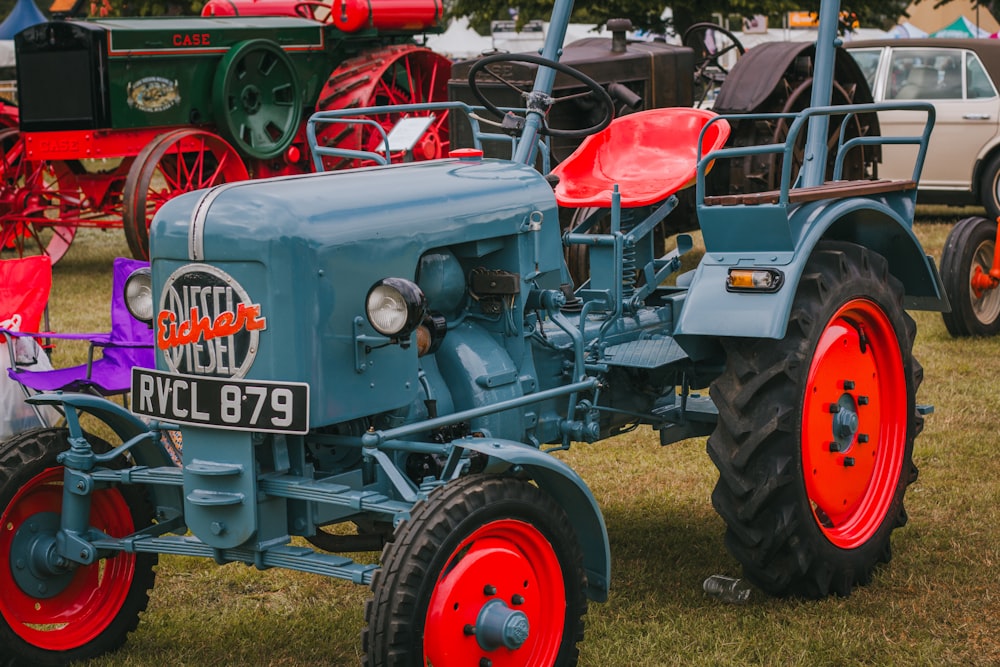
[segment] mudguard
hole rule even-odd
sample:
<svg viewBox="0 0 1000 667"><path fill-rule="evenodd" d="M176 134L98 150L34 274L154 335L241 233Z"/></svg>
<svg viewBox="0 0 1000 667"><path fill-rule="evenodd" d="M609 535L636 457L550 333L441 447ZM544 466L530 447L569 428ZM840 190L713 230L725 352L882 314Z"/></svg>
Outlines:
<svg viewBox="0 0 1000 667"><path fill-rule="evenodd" d="M610 578L610 547L605 522L595 499L584 481L572 468L552 456L520 442L493 438L464 438L452 441L453 445L491 457L490 472L501 472L515 466L519 467L544 490L550 494L565 511L577 534L583 554L584 568L587 575L587 594L590 599L599 602L607 601Z"/></svg>
<svg viewBox="0 0 1000 667"><path fill-rule="evenodd" d="M152 430L148 425L123 407L103 397L80 393L47 393L33 396L25 400L31 403L68 406L82 412L90 414L108 426L124 442L142 433ZM129 451L136 465L151 468L176 466L159 440L145 440L134 447ZM148 487L156 508L175 508L179 511L183 504L182 494L179 488L156 484Z"/></svg>
<svg viewBox="0 0 1000 667"><path fill-rule="evenodd" d="M869 198L852 198L801 204L788 214L787 239L795 247L792 252L761 251L746 246L754 242L752 238L744 244L737 234L715 234L706 229L706 245L710 246L690 283L675 333L683 344L683 336L732 336L781 339L785 334L796 290L804 268L817 243L824 239L847 241L864 246L884 256L888 262L890 272L904 284L906 308L940 311L950 308L934 261L927 255L901 212L907 204L881 196ZM726 284L729 268L738 267L774 267L784 274L783 286L775 293L745 293L727 291ZM735 207L727 207L732 221L736 216ZM710 238L726 239L721 243L708 243Z"/></svg>

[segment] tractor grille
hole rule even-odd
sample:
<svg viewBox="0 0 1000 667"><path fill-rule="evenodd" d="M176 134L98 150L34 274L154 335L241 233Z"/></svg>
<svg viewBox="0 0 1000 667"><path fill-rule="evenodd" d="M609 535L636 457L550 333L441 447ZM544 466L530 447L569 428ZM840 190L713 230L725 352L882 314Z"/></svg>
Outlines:
<svg viewBox="0 0 1000 667"><path fill-rule="evenodd" d="M15 39L21 131L46 131L96 129L109 126L109 119L106 83L103 78L106 31L89 26L64 22L54 22L34 26L18 34Z"/></svg>

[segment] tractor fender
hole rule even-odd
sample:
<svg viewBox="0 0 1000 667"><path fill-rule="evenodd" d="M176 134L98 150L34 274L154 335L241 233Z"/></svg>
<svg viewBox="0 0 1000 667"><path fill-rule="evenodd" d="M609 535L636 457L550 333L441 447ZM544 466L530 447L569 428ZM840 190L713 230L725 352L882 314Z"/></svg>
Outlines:
<svg viewBox="0 0 1000 667"><path fill-rule="evenodd" d="M32 403L56 405L64 405L93 416L108 426L124 442L138 435L152 430L148 425L123 407L103 397L80 393L48 393L33 396L25 400ZM134 446L130 451L136 465L151 468L176 466L166 450L158 439L147 439ZM181 508L183 504L182 496L180 488L151 484L150 489L156 508Z"/></svg>
<svg viewBox="0 0 1000 667"><path fill-rule="evenodd" d="M852 242L870 249L886 258L890 272L903 283L905 308L946 312L950 308L934 260L924 252L912 229L898 209L906 207L891 206L885 197L874 198L856 197L831 201L813 202L799 206L789 214L789 230L800 230L792 253L728 250L724 253L707 252L691 280L682 308L675 333L682 343L685 336L731 336L781 339L785 334L795 293L806 264L818 242L825 239ZM743 267L777 268L783 275L782 287L774 293L727 292L726 283L729 269Z"/></svg>
<svg viewBox="0 0 1000 667"><path fill-rule="evenodd" d="M528 475L542 489L551 495L565 511L577 534L583 554L584 567L588 581L587 596L594 601L603 602L607 600L610 580L610 544L603 516L592 493L581 477L565 463L531 446L515 441L492 438L470 438L451 441L453 445L488 456L490 460L487 470L491 472L502 472L516 468Z"/></svg>

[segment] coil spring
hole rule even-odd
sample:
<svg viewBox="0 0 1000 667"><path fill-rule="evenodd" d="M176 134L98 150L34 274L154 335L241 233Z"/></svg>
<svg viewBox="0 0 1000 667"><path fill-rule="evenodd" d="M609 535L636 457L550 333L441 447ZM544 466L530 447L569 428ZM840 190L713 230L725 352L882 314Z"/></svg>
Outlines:
<svg viewBox="0 0 1000 667"><path fill-rule="evenodd" d="M623 301L628 301L634 293L637 277L636 249L635 244L623 244L622 253L622 295ZM620 226L622 235L627 235L636 225L636 217L632 209L623 209L621 213Z"/></svg>

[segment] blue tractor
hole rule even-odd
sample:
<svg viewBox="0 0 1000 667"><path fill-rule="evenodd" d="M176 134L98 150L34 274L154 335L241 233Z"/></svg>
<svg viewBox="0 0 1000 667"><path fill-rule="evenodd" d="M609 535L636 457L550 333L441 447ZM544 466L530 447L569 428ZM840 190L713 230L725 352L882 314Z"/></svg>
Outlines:
<svg viewBox="0 0 1000 667"><path fill-rule="evenodd" d="M937 270L912 232L916 188L934 108L918 101L896 105L927 114L922 134L890 140L829 130L881 105L829 105L839 6L823 0L810 107L780 115L788 130L781 144L725 148L728 119L707 110L671 107L612 118L613 103L605 87L558 61L573 2L557 0L542 55L495 54L468 71L473 91L527 61L538 71L521 108L448 102L412 107L421 112L386 134L379 149L350 157L383 164L359 169L229 183L175 197L161 207L150 228L151 268L134 274L126 289L133 313L155 328L156 369L133 369L132 410L84 393L33 397L65 411L66 427L29 431L0 444L0 659L56 665L109 652L123 643L145 607L159 553L313 572L371 586L361 641L366 665L566 665L576 663L587 605L608 598L611 558L604 518L584 479L552 452L648 424L665 444L703 435L720 476L711 500L727 524L726 544L754 585L776 596L847 595L890 556L890 535L905 522L904 493L917 474L911 451L928 409L915 400L923 371L911 352L916 331L906 308L947 309ZM706 193L706 174L717 162L767 153L783 155L780 185L770 192ZM889 141L917 146L912 180L846 180L840 172L847 153ZM467 117L473 145L436 160L385 164L387 155L405 155L427 119L443 111ZM667 254L654 253L653 231L692 186L706 251L694 271L680 271L693 239L682 233ZM545 123L557 77L599 109L590 128L552 128ZM586 137L574 155L548 171L549 138L567 132ZM586 248L590 278L572 285L563 248ZM366 110L317 113L308 127L359 122ZM98 438L81 427L81 414L103 421L115 438ZM564 233L558 224L562 207L591 211ZM343 554L382 548L380 562L368 565ZM482 156L488 141L508 146L510 158ZM181 439L177 462L167 445Z"/></svg>

